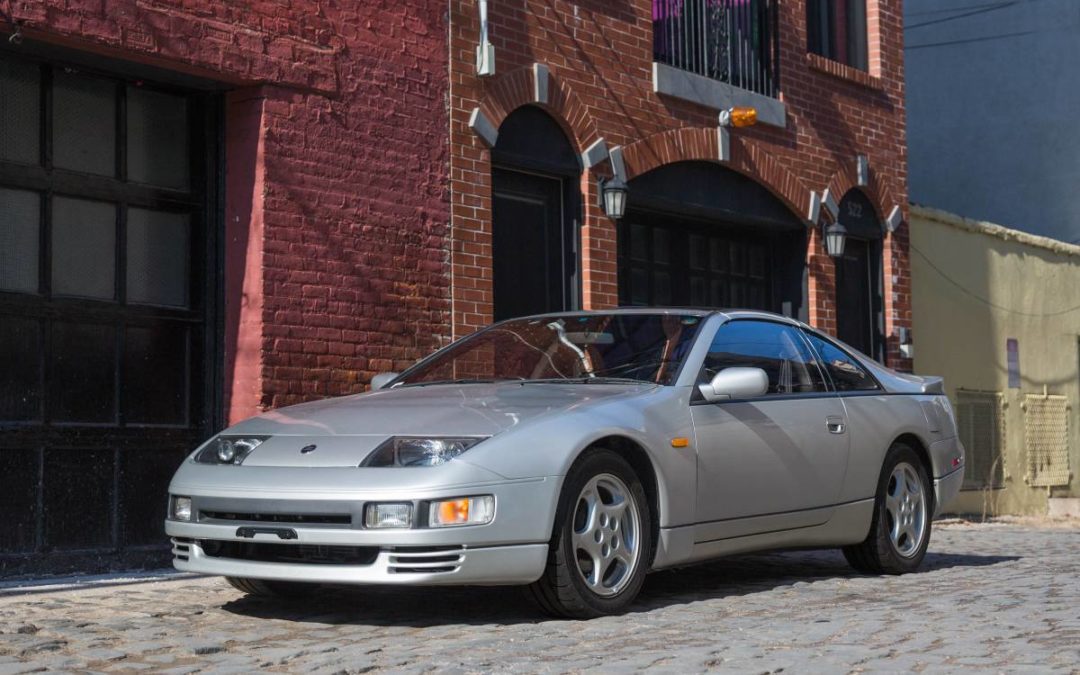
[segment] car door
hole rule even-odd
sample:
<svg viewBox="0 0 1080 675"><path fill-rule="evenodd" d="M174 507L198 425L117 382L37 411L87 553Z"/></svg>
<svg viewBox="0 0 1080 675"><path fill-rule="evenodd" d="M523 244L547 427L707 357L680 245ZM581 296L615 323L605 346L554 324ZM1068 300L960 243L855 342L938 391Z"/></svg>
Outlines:
<svg viewBox="0 0 1080 675"><path fill-rule="evenodd" d="M719 326L699 372L697 383L708 382L721 369L738 366L762 368L769 378L768 393L758 398L709 403L696 392L690 408L696 436L698 467L695 540L700 543L756 533L817 525L827 521L840 494L848 461L847 417L841 399L831 390L799 328L775 321L737 319Z"/></svg>

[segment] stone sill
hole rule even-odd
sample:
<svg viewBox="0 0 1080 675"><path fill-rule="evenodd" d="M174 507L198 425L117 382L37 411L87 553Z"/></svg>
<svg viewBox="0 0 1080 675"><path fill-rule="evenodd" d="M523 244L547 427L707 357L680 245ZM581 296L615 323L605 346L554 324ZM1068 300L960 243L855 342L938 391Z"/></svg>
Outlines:
<svg viewBox="0 0 1080 675"><path fill-rule="evenodd" d="M756 109L759 123L782 128L786 127L786 106L779 100L654 61L653 66L653 89L655 93L692 102L719 111L734 107L752 107Z"/></svg>
<svg viewBox="0 0 1080 675"><path fill-rule="evenodd" d="M869 88L877 90L884 90L884 84L882 78L874 76L864 71L813 53L807 53L807 62L810 69L827 74L831 76Z"/></svg>

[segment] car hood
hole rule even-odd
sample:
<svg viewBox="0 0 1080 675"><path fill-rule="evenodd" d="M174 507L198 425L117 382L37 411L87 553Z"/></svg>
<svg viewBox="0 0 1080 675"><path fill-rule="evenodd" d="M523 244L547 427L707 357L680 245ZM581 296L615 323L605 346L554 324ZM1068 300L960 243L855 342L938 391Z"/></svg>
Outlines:
<svg viewBox="0 0 1080 675"><path fill-rule="evenodd" d="M226 430L225 434L271 436L244 461L244 466L355 466L388 436L492 436L545 416L578 410L617 398L637 396L656 389L657 385L528 383L508 382L503 383L404 387L307 403L279 409L246 420ZM300 448L310 443L317 444L316 450L300 454Z"/></svg>

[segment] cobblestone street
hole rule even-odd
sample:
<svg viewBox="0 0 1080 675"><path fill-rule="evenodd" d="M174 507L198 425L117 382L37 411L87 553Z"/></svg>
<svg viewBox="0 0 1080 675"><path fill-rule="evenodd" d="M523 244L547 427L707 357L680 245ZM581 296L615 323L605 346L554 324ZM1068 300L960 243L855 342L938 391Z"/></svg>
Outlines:
<svg viewBox="0 0 1080 675"><path fill-rule="evenodd" d="M218 578L178 578L66 589L12 588L0 589L0 674L50 670L198 672L244 672L259 669L350 674L384 669L397 672L573 671L577 670L687 672L715 669L742 672L810 672L956 670L987 671L1080 672L1080 528L950 522L937 525L923 572L901 577L866 577L853 574L837 551L803 552L739 557L703 566L651 575L634 610L625 616L582 622L547 620L512 589L328 590L299 604L246 599Z"/></svg>

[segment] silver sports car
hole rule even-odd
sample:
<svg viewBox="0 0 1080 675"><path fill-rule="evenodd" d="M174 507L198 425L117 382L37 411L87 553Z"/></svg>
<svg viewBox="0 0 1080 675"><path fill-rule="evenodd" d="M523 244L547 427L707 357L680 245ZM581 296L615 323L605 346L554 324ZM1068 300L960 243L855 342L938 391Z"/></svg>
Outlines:
<svg viewBox="0 0 1080 675"><path fill-rule="evenodd" d="M293 406L251 418L210 439L185 461L172 480L167 524L177 569L223 576L248 594L300 595L313 584L520 585L545 611L562 616L589 617L619 612L631 603L649 572L741 552L794 547L840 547L857 571L900 574L918 568L926 552L933 517L961 486L964 453L941 379L895 373L798 321L763 312L630 309L541 315L500 322L450 345L402 373L378 375L369 393Z"/></svg>

